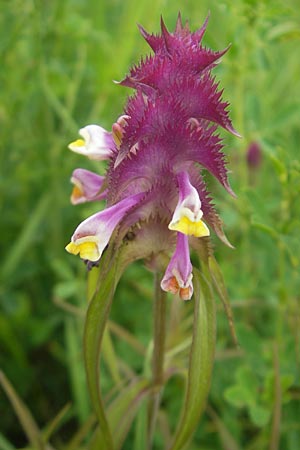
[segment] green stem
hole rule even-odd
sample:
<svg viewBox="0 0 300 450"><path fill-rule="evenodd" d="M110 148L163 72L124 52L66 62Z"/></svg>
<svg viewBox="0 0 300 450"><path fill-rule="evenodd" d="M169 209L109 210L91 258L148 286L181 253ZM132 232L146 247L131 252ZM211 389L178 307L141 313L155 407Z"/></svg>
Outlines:
<svg viewBox="0 0 300 450"><path fill-rule="evenodd" d="M153 347L152 370L152 382L153 392L150 400L148 414L148 436L147 449L151 450L156 422L157 416L159 409L164 376L164 361L165 347L166 325L166 293L161 290L160 283L161 276L157 273L155 275L154 302L153 317L154 315L153 334Z"/></svg>

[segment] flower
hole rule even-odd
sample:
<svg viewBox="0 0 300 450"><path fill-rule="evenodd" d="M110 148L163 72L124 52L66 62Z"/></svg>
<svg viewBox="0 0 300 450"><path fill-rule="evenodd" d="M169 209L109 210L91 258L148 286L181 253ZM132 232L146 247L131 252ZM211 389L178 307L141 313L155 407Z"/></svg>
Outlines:
<svg viewBox="0 0 300 450"><path fill-rule="evenodd" d="M193 293L192 276L192 265L190 261L188 238L187 236L179 232L177 235L177 244L176 249L171 259L161 282L161 288L165 291L175 294L179 293L181 299L185 300L189 300Z"/></svg>
<svg viewBox="0 0 300 450"><path fill-rule="evenodd" d="M104 160L109 159L112 155L115 147L113 138L111 134L101 127L97 125L89 125L79 130L79 134L83 137L83 139L79 139L69 144L69 149L76 153L82 154L93 160Z"/></svg>
<svg viewBox="0 0 300 450"><path fill-rule="evenodd" d="M82 222L75 231L66 250L87 260L97 263L108 243L115 249L123 247L131 259L144 258L151 268L166 271L160 285L163 290L178 294L184 300L190 299L193 293L192 274L189 247L196 248L195 239L208 238L213 230L223 242L230 245L222 230L222 222L214 207L203 176L206 171L210 172L230 194L234 195L228 181L226 160L223 151L223 143L217 132L219 126L238 136L229 118L228 103L221 99L223 93L211 72L218 61L227 51L215 52L203 46L202 41L208 21L197 31L191 33L188 24L183 24L179 13L174 33L169 32L162 19L160 35L150 34L139 25L140 32L152 49L153 54L140 61L118 85L134 88L135 93L129 97L123 113L112 126L111 133L96 125L90 125L80 130L83 139L69 145L71 149L92 159L108 159L107 172L103 177L78 168L73 173L72 180L75 186L72 196L73 204L85 201L105 199L107 204L105 209Z"/></svg>
<svg viewBox="0 0 300 450"><path fill-rule="evenodd" d="M83 169L79 168L74 170L71 178L71 182L75 185L74 186L71 197L71 202L73 205L89 201L101 200L106 198L107 190L101 191L104 183L105 177L101 176L90 171Z"/></svg>
<svg viewBox="0 0 300 450"><path fill-rule="evenodd" d="M262 159L262 152L260 143L256 141L252 141L249 145L247 151L246 156L248 167L251 169L257 169L261 165Z"/></svg>
<svg viewBox="0 0 300 450"><path fill-rule="evenodd" d="M136 194L123 200L107 209L91 216L81 223L76 229L72 237L71 241L66 247L67 251L75 255L79 254L82 259L85 259L93 262L99 260L105 247L108 243L111 236L116 226L129 210L133 206L143 197L143 194Z"/></svg>

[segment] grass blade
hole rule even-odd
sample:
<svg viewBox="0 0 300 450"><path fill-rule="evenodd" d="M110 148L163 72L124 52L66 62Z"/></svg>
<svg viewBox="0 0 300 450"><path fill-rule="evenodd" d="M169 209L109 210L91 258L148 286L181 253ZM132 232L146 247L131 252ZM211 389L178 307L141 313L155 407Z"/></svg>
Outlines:
<svg viewBox="0 0 300 450"><path fill-rule="evenodd" d="M22 259L24 254L30 246L35 238L36 233L41 225L41 223L47 212L49 207L50 196L48 194L44 194L39 200L36 207L32 213L29 220L25 224L23 228L13 246L10 250L9 253L2 266L2 271L1 278L4 280L8 280L11 278L11 274L15 271L17 266Z"/></svg>
<svg viewBox="0 0 300 450"><path fill-rule="evenodd" d="M92 414L86 421L75 433L65 449L66 450L77 450L81 447L80 446L82 443L90 433L91 429L95 427L96 421L96 417Z"/></svg>
<svg viewBox="0 0 300 450"><path fill-rule="evenodd" d="M114 400L107 409L107 416L112 432L113 439L116 450L120 450L121 449L131 424L135 417L144 398L150 391L150 382L144 378L139 378L128 385ZM101 430L97 430L97 435L94 437L93 448L102 448L101 445L103 439Z"/></svg>
<svg viewBox="0 0 300 450"><path fill-rule="evenodd" d="M67 413L69 412L71 405L70 403L69 403L65 405L51 421L43 432L43 439L46 443L47 442L49 441L51 437L58 428L62 426L64 420Z"/></svg>
<svg viewBox="0 0 300 450"><path fill-rule="evenodd" d="M121 378L119 371L118 362L114 347L108 327L107 327L104 332L102 344L103 361L104 360L110 372L111 376L114 381L115 385L120 385L122 381Z"/></svg>
<svg viewBox="0 0 300 450"><path fill-rule="evenodd" d="M84 368L82 364L81 339L80 330L73 318L67 317L65 320L65 341L67 352L67 360L70 379L71 383L72 395L74 400L74 404L80 423L84 423L90 413L90 404L88 394L86 387Z"/></svg>
<svg viewBox="0 0 300 450"><path fill-rule="evenodd" d="M45 450L46 447L42 439L40 431L29 410L27 407L19 397L14 388L9 381L5 375L1 370L0 373L0 383L10 401L21 424L33 448L37 450Z"/></svg>
<svg viewBox="0 0 300 450"><path fill-rule="evenodd" d="M224 281L222 273L220 268L214 256L210 256L208 259L209 271L212 277L213 284L222 302L229 325L231 335L235 346L238 346L238 342L234 324L233 314L226 287Z"/></svg>

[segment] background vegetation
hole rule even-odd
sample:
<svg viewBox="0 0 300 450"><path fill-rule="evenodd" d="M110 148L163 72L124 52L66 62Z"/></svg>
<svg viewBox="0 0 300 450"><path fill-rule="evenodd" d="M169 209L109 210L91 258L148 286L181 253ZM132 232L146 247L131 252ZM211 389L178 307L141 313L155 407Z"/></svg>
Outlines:
<svg viewBox="0 0 300 450"><path fill-rule="evenodd" d="M231 170L231 183L238 196L237 200L230 199L213 181L211 187L217 198L217 207L225 223L227 236L237 249L233 251L214 239L217 259L223 271L232 305L240 347L234 346L222 306L218 313L218 343L212 388L207 409L190 449L262 450L271 449L298 450L300 439L299 331L300 327L299 296L300 166L299 153L300 131L300 67L299 50L300 28L300 3L295 0L180 1L162 0L102 0L0 0L0 122L1 128L0 199L1 203L0 328L0 367L32 413L45 435L53 433L50 440L57 449L85 448L84 442L70 440L82 425L89 429L90 410L80 349L86 296L86 271L80 260L65 253L64 248L77 224L95 209L95 205L72 207L69 203L70 188L69 179L73 169L81 166L92 169L94 165L67 151L67 144L76 138L78 129L88 123L97 123L109 129L120 113L130 91L111 83L124 77L129 66L149 50L135 27L139 22L148 30L158 31L161 13L169 28L173 29L179 8L184 20L189 19L192 29L200 27L210 9L211 16L204 43L216 50L233 44L215 71L225 89L224 97L230 101L234 125L244 138L239 140L224 133ZM142 356L151 332L152 277L141 264L134 264L123 278L113 305L112 320L124 328L115 332L116 361L121 364L120 356L135 370L142 370ZM3 390L0 394L1 425L0 448L6 450L26 447L28 440ZM166 390L164 401L174 422L182 391L174 381ZM261 152L261 162L255 167L248 167L247 154L251 142L256 142ZM112 369L104 363L104 389L111 387ZM138 450L136 436L131 432L123 448ZM130 332L140 344L126 345L124 329ZM62 411L59 429L50 421L70 402L70 407ZM162 448L157 436L157 449Z"/></svg>

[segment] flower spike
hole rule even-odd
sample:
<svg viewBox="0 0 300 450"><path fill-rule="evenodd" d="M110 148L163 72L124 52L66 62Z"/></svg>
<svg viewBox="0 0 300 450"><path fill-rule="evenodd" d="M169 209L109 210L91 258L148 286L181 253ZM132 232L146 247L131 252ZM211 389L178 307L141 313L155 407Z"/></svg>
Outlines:
<svg viewBox="0 0 300 450"><path fill-rule="evenodd" d="M138 26L141 34L151 48L153 52L131 68L119 85L135 89L134 95L129 96L122 115L113 122L111 133L96 125L89 125L79 130L82 138L70 144L69 149L95 160L109 160L105 176L95 174L84 169L77 169L73 172L72 181L75 185L71 200L73 204L104 199L108 202L106 209L87 219L77 227L70 243L66 250L92 262L98 261L106 245L113 239L114 249L124 245L124 254L144 258L151 267L162 268L177 235L177 245L161 284L164 290L178 292L182 299L190 299L193 291L192 280L192 268L189 256L189 244L194 247L198 241L189 237L208 237L213 231L226 245L230 245L223 231L223 223L213 205L213 196L207 189L204 173L208 171L233 196L228 177L227 162L224 152L223 140L218 133L219 126L238 137L230 118L228 101L223 100L223 91L213 74L213 69L227 50L214 51L204 46L203 39L208 23L209 14L201 27L192 33L188 21L183 21L179 12L174 31L169 31L161 17L159 34L148 33L142 26ZM113 232L118 225L118 232Z"/></svg>
<svg viewBox="0 0 300 450"><path fill-rule="evenodd" d="M97 125L89 125L79 130L79 134L83 137L83 139L79 139L69 144L69 149L76 153L84 155L93 160L104 160L108 159L112 156L115 146L113 138L111 134L101 127Z"/></svg>
<svg viewBox="0 0 300 450"><path fill-rule="evenodd" d="M187 172L180 172L177 176L179 191L179 200L168 229L178 231L187 235L192 235L198 237L204 237L210 235L209 229L201 219L203 215L203 211L201 209L201 201L198 192L191 184Z"/></svg>
<svg viewBox="0 0 300 450"><path fill-rule="evenodd" d="M161 283L161 287L164 291L179 295L182 300L190 300L193 294L192 273L192 266L190 260L189 252L188 237L181 233L178 233L177 238L177 244L176 249L171 259Z"/></svg>

